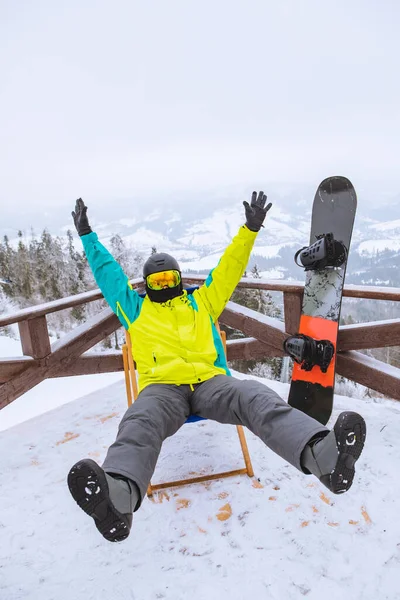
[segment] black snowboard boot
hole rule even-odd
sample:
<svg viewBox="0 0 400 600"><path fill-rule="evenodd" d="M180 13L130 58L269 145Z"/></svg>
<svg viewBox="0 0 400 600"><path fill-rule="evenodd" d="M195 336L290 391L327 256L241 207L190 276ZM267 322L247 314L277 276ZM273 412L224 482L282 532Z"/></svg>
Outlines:
<svg viewBox="0 0 400 600"><path fill-rule="evenodd" d="M74 499L85 512L94 519L97 528L108 541L115 542L122 541L128 537L132 523L132 514L139 498L138 490L135 484L127 479L120 478L116 475L112 476L104 471L96 462L90 459L83 459L75 464L71 469L68 475L68 487Z"/></svg>
<svg viewBox="0 0 400 600"><path fill-rule="evenodd" d="M343 412L339 416L332 430L326 435L310 442L303 451L301 461L302 466L317 477L330 491L336 494L344 493L351 487L355 472L354 464L360 456L364 445L366 434L366 425L364 419L358 414L354 412Z"/></svg>

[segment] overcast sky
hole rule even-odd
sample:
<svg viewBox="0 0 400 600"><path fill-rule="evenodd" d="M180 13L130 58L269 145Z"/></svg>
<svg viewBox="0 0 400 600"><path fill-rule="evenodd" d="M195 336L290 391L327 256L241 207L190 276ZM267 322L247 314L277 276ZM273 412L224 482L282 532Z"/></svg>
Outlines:
<svg viewBox="0 0 400 600"><path fill-rule="evenodd" d="M166 192L247 182L292 181L319 181L330 174L344 174L361 187L369 181L386 180L397 192L400 188L400 79L400 2L393 0L240 0L164 0L152 1L0 0L0 200L2 213L7 206L21 211L68 205L81 195L89 204Z"/></svg>

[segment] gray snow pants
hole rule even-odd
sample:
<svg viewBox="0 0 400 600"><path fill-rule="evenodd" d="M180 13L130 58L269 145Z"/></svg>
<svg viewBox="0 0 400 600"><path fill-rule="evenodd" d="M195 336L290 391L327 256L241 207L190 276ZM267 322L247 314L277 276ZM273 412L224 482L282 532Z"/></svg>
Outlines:
<svg viewBox="0 0 400 600"><path fill-rule="evenodd" d="M253 380L240 380L230 376L220 375L194 386L193 392L190 385L152 384L148 386L139 394L137 399L126 412L120 424L116 440L109 449L103 467L105 471L125 476L136 483L141 494L137 509L145 495L156 465L163 441L174 434L183 425L190 414L196 415L222 423L245 426L256 435L271 449L285 460L301 471L300 456L308 441L316 434L327 429L318 422L300 411L291 407L275 392L260 382Z"/></svg>

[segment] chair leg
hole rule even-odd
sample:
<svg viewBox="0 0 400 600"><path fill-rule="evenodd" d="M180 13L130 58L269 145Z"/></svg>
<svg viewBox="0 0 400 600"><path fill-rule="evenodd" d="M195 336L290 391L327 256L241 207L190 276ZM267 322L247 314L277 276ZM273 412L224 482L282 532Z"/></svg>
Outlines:
<svg viewBox="0 0 400 600"><path fill-rule="evenodd" d="M132 406L132 393L131 382L129 372L128 348L126 344L125 343L122 347L122 353L124 369L125 382L126 388L127 400L128 406Z"/></svg>
<svg viewBox="0 0 400 600"><path fill-rule="evenodd" d="M133 391L133 397L135 401L139 393L138 386L136 376L134 359L133 358L131 340L127 331L126 333L127 356L129 368L129 373L132 387Z"/></svg>
<svg viewBox="0 0 400 600"><path fill-rule="evenodd" d="M254 473L247 444L247 443L243 429L242 425L236 425L239 438L244 459L247 473L249 477L253 477Z"/></svg>

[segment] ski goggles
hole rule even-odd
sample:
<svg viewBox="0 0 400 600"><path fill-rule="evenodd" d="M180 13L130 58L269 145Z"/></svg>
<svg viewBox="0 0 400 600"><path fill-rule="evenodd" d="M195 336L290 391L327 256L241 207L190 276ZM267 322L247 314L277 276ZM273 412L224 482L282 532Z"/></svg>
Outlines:
<svg viewBox="0 0 400 600"><path fill-rule="evenodd" d="M146 281L149 288L153 290L161 290L167 288L172 288L177 286L181 281L181 277L179 271L175 270L168 270L151 274L147 276Z"/></svg>

